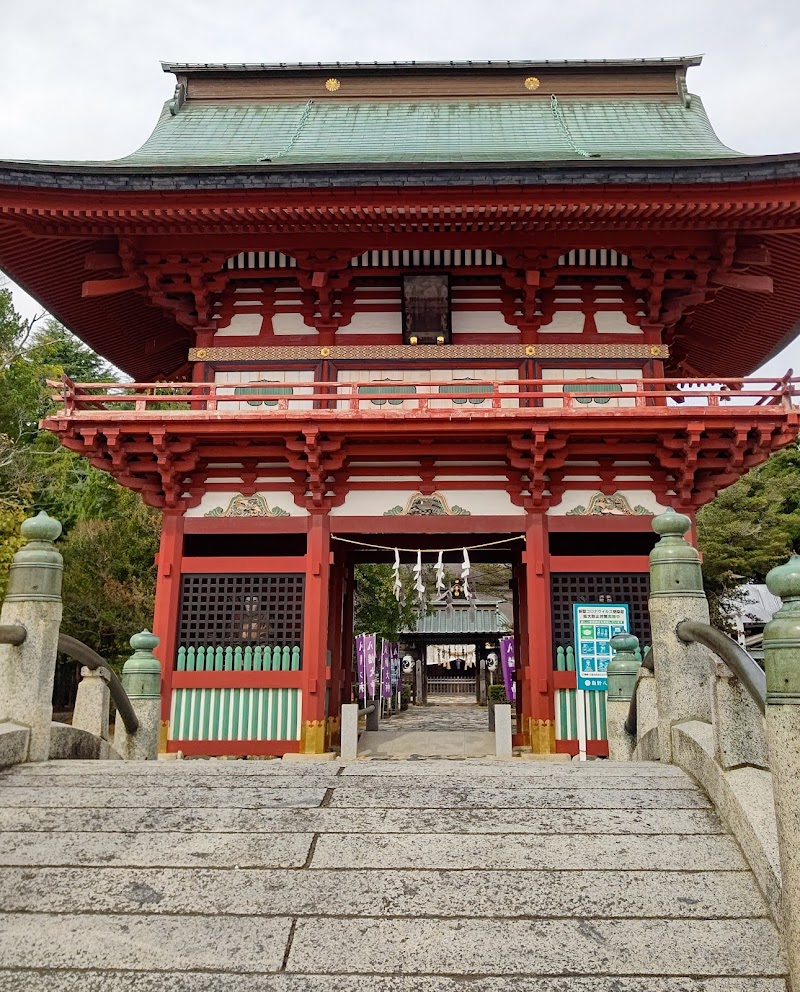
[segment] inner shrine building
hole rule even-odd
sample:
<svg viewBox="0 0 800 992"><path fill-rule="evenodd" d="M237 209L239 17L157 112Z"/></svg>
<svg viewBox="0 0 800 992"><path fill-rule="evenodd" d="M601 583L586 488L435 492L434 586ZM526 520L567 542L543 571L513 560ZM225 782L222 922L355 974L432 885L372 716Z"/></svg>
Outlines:
<svg viewBox="0 0 800 992"><path fill-rule="evenodd" d="M354 567L362 559L392 561L392 548L432 563L436 549L512 565L519 744L538 752L577 751L574 731L560 715L558 696L575 686L575 673L557 667L573 637L573 603L627 603L633 632L649 644L646 604L652 515L671 505L691 515L723 488L797 436L792 379L747 379L795 336L800 310L800 157L742 155L720 142L685 77L698 58L617 61L278 65L164 65L176 87L143 147L120 160L100 162L0 162L0 268L134 382L121 387L59 382L59 407L42 425L163 513L155 621L162 667L165 747L191 754L318 752L335 743L341 703L351 698Z"/></svg>

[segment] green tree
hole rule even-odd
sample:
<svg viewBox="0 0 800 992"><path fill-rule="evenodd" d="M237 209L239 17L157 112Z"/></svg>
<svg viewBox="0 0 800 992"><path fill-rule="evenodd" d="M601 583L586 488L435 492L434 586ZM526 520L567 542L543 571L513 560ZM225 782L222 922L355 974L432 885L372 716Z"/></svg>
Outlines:
<svg viewBox="0 0 800 992"><path fill-rule="evenodd" d="M61 629L90 645L117 668L131 652L127 641L133 633L152 626L155 592L155 574L154 557L158 548L160 525L159 513L143 504L138 495L119 486L113 516L102 519L80 519L59 544L64 560L65 575L63 591L64 611Z"/></svg>
<svg viewBox="0 0 800 992"><path fill-rule="evenodd" d="M87 461L62 447L54 435L38 430L38 422L56 407L46 380L58 380L64 373L77 382L116 381L114 369L51 317L25 321L13 308L10 292L0 288L0 599L4 593L10 561L20 544L19 523L32 512L43 509L61 521L65 533L59 545L65 560L63 631L84 641L112 662L126 654L130 634L152 623L155 577L153 562L159 539L159 514L142 503L138 495L119 486L111 476L92 467Z"/></svg>
<svg viewBox="0 0 800 992"><path fill-rule="evenodd" d="M789 448L776 454L719 494L716 499L701 510L697 519L699 547L703 554L703 575L714 621L727 627L736 608L737 591L745 582L763 582L767 572L785 559L800 542L800 450L796 442Z"/></svg>
<svg viewBox="0 0 800 992"><path fill-rule="evenodd" d="M415 628L418 612L411 597L405 595L398 603L394 593L394 582L392 566L385 564L366 564L355 567L356 588L354 614L354 633L378 633L384 640L397 641L401 631ZM403 589L409 589L410 570L403 569Z"/></svg>

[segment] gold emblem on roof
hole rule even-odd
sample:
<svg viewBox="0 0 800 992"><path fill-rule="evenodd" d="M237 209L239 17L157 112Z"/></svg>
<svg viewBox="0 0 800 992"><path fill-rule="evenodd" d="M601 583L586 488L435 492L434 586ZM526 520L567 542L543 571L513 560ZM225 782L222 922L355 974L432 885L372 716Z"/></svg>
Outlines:
<svg viewBox="0 0 800 992"><path fill-rule="evenodd" d="M524 85L527 90L532 91L538 89L540 85L540 81L538 77L532 76L528 76L524 81Z"/></svg>
<svg viewBox="0 0 800 992"><path fill-rule="evenodd" d="M332 77L327 79L325 83L325 88L330 92L334 92L340 90L341 82L336 78Z"/></svg>

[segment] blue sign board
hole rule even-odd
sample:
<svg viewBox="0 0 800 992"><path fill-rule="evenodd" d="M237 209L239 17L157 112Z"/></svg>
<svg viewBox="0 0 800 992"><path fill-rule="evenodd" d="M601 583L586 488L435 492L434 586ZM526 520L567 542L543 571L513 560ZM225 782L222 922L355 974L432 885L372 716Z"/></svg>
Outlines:
<svg viewBox="0 0 800 992"><path fill-rule="evenodd" d="M627 604L574 604L573 609L577 687L584 690L605 690L607 686L607 668L612 656L610 641L613 636L629 631L629 608Z"/></svg>

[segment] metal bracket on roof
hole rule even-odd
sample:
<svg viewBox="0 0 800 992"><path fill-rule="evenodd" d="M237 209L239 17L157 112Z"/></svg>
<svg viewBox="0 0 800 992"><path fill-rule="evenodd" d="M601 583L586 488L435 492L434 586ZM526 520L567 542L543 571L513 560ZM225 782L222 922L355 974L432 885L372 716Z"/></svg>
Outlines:
<svg viewBox="0 0 800 992"><path fill-rule="evenodd" d="M686 78L686 73L685 69L681 71L676 72L676 82L678 94L685 108L691 107L692 97L688 90Z"/></svg>
<svg viewBox="0 0 800 992"><path fill-rule="evenodd" d="M274 155L262 157L257 161L264 162L272 162L286 155L294 145L298 139L308 119L314 102L313 99L309 99L306 103L294 132L286 144Z"/></svg>
<svg viewBox="0 0 800 992"><path fill-rule="evenodd" d="M186 85L183 81L176 85L173 97L169 104L169 109L172 116L176 116L186 99Z"/></svg>
<svg viewBox="0 0 800 992"><path fill-rule="evenodd" d="M551 94L550 101L551 110L556 121L573 151L582 157L587 158L601 158L600 154L589 152L579 146L574 139L567 125L555 94Z"/></svg>

